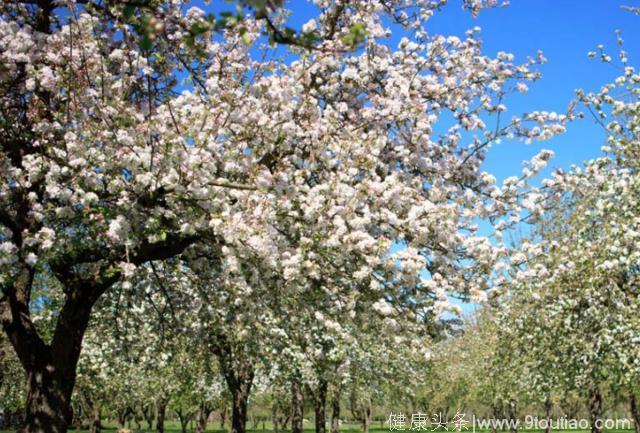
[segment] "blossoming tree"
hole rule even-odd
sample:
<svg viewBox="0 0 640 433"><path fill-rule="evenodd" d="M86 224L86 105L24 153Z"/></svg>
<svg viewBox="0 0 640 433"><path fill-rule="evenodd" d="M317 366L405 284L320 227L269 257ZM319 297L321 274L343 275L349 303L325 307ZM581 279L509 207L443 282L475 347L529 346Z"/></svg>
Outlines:
<svg viewBox="0 0 640 433"><path fill-rule="evenodd" d="M626 394L634 417L639 422L635 387L640 369L640 355L637 336L640 329L638 320L639 210L638 198L640 182L638 174L640 74L627 64L626 54L621 52L623 75L594 93L579 92L578 96L585 107L605 130L607 137L603 155L567 172L559 171L544 182L543 191L533 205L537 210L538 223L534 238L525 244L511 284L513 289L508 312L502 322L505 332L518 340L524 366L528 366L529 382L542 398L554 391L576 390L588 399L593 432L602 431L603 395L606 389L615 395ZM612 58L603 52L600 58L609 63Z"/></svg>

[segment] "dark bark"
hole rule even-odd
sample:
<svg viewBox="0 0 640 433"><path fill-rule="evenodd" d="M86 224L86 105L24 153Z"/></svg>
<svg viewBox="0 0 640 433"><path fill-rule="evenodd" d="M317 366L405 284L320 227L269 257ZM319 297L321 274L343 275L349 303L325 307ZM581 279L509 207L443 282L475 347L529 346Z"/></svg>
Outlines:
<svg viewBox="0 0 640 433"><path fill-rule="evenodd" d="M595 387L590 391L589 406L589 410L591 426L591 433L602 433L602 425L603 421L602 416L602 396L599 387Z"/></svg>
<svg viewBox="0 0 640 433"><path fill-rule="evenodd" d="M316 433L326 433L326 404L327 390L328 386L327 382L324 378L320 378L319 383L317 388L313 394L314 399L315 421L315 429Z"/></svg>
<svg viewBox="0 0 640 433"><path fill-rule="evenodd" d="M232 420L231 433L246 433L246 428L247 418L248 400L253 379L253 372L246 375L244 374L234 374L235 379L232 383L228 383L232 396Z"/></svg>
<svg viewBox="0 0 640 433"><path fill-rule="evenodd" d="M216 334L211 344L211 348L218 360L226 383L232 397L231 420L231 433L245 433L247 420L248 400L253 382L254 376L254 372L253 365L242 359L244 354L235 353L231 345L225 335L221 334Z"/></svg>
<svg viewBox="0 0 640 433"><path fill-rule="evenodd" d="M518 425L517 423L518 419L517 410L517 403L514 399L510 399L508 403L509 419L510 422L509 429L511 433L516 433L518 429Z"/></svg>
<svg viewBox="0 0 640 433"><path fill-rule="evenodd" d="M129 259L136 264L175 256L197 240L196 236L184 236L173 232L173 228L167 225L168 234L164 240L157 243L143 241L139 246L130 249L124 246L105 248L102 243L87 238L70 240L65 248L53 248L44 265L64 288L65 298L61 311L55 311L57 319L52 340L48 344L43 341L32 321L29 309L35 269L26 264L24 259L32 247L24 243L24 233L37 233L43 226L43 221L35 217L34 206L48 207L50 202L45 195L45 178L23 185L14 185L0 207L0 223L10 231L9 238L18 249L16 271L10 283L1 287L0 294L0 321L27 375L26 398L22 433L65 433L72 420L71 396L75 384L77 364L82 341L93 305L97 300L121 275L116 264ZM50 156L50 150L37 144L40 135L27 111L37 104L38 119L54 121L55 115L67 103L54 97L54 93L38 87L32 97L15 86L11 87L4 96L11 99L10 110L2 113L3 121L0 130L0 151L11 167L22 167L27 156L35 154ZM59 4L53 0L16 1L16 3L30 3L31 16L25 18L26 22L38 35L51 34L51 24L59 21L55 11ZM145 204L142 199L135 204L151 209L163 198L164 190L152 191ZM65 226L67 236L75 231L83 236L85 226L78 227L53 221L52 228ZM16 83L25 78L25 66L17 61ZM82 264L96 265L95 272L87 270ZM28 198L33 194L36 200Z"/></svg>
<svg viewBox="0 0 640 433"><path fill-rule="evenodd" d="M350 409L352 414L355 419L359 420L361 424L361 428L364 433L368 433L370 427L372 411L371 402L368 398L360 398L355 393L351 395Z"/></svg>
<svg viewBox="0 0 640 433"><path fill-rule="evenodd" d="M333 396L332 403L331 429L331 433L340 433L340 395L336 390L336 394Z"/></svg>
<svg viewBox="0 0 640 433"><path fill-rule="evenodd" d="M496 404L495 402L492 406L493 419L496 420L502 419L503 415L503 411L501 405ZM496 423L492 423L492 432L495 433L497 432L497 427Z"/></svg>
<svg viewBox="0 0 640 433"><path fill-rule="evenodd" d="M147 424L147 429L150 433L153 427L153 421L155 413L154 408L155 410L154 404L152 403L148 403L142 407L142 412Z"/></svg>
<svg viewBox="0 0 640 433"><path fill-rule="evenodd" d="M630 410L634 423L634 427L635 433L640 433L640 412L638 408L637 399L635 393L631 391L629 399L630 406Z"/></svg>
<svg viewBox="0 0 640 433"><path fill-rule="evenodd" d="M544 403L545 415L546 420L547 424L545 429L545 433L550 433L551 431L551 413L553 405L550 398L547 394L547 396Z"/></svg>
<svg viewBox="0 0 640 433"><path fill-rule="evenodd" d="M80 355L82 339L86 330L92 308L98 298L113 281L109 280L96 281L93 286L80 285L67 292L64 304L59 313L52 340L48 345L41 339L29 315L29 296L33 275L29 281L6 295L4 310L0 305L3 326L27 374L27 388L25 418L22 431L26 433L65 433L72 420L71 396L75 384L77 363Z"/></svg>
<svg viewBox="0 0 640 433"><path fill-rule="evenodd" d="M295 377L292 381L292 385L291 389L292 395L292 406L291 425L292 433L302 433L303 427L304 399L302 391L302 387L299 378Z"/></svg>
<svg viewBox="0 0 640 433"><path fill-rule="evenodd" d="M156 433L164 433L164 423L166 415L166 410L169 400L167 397L163 397L156 400Z"/></svg>
<svg viewBox="0 0 640 433"><path fill-rule="evenodd" d="M7 429L8 428L15 428L19 427L22 423L22 418L23 414L19 411L13 410L6 410L4 414L4 423L3 428Z"/></svg>
<svg viewBox="0 0 640 433"><path fill-rule="evenodd" d="M126 427L126 423L129 417L133 412L132 408L129 406L125 407L124 407L117 410L117 416L118 424L120 428L124 428Z"/></svg>

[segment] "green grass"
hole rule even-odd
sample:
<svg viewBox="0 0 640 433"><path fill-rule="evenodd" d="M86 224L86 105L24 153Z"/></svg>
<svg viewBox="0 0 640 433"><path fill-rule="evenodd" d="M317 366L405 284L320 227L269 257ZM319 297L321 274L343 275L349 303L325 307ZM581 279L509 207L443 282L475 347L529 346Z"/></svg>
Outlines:
<svg viewBox="0 0 640 433"><path fill-rule="evenodd" d="M180 424L176 421L167 421L165 424L165 433L181 433ZM361 429L355 424L341 425L341 433L362 433ZM223 430L219 428L219 424L215 422L210 424L207 433L228 433L227 429ZM369 433L389 433L388 427L380 428L378 423L370 428ZM114 433L118 430L113 423L105 423L106 428L101 431L105 433ZM589 433L589 430L552 430L552 433ZM634 430L603 430L603 433L634 433ZM264 430L260 429L247 429L247 433L274 433L270 430ZM305 425L304 433L315 433L314 427ZM530 430L520 429L519 431L530 433L541 433L543 430ZM140 433L155 433L155 428L150 432L144 428L145 424L143 422L143 427ZM69 430L70 433L86 433L86 430ZM0 430L0 433L14 433L14 431L4 430ZM463 430L463 433L474 433L471 429ZM447 433L441 429L432 433ZM486 431L476 430L476 433L489 433ZM286 433L290 431L288 428L280 433ZM407 428L405 433L414 433ZM131 432L136 433L136 430L132 428ZM429 429L423 433L431 433ZM188 429L189 432L193 431Z"/></svg>

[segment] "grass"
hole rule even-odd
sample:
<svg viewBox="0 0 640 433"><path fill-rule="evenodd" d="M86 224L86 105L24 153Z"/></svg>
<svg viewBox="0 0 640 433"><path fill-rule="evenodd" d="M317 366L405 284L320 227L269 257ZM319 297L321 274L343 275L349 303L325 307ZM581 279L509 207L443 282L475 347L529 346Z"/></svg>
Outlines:
<svg viewBox="0 0 640 433"><path fill-rule="evenodd" d="M165 433L181 433L180 424L176 421L167 421L165 424ZM363 433L358 424L356 424L341 425L341 433ZM229 433L227 429L220 429L217 421L208 425L207 433ZM388 427L380 428L378 423L370 428L369 433L390 433ZM117 432L117 428L113 423L105 422L105 428L101 432L108 433L113 433ZM552 430L552 433L591 433L587 430ZM603 433L634 433L634 430L603 430ZM247 429L247 433L274 433L270 430L264 430L260 429ZM311 426L305 426L304 433L314 433L315 429ZM534 433L541 433L543 430L530 430L520 429L521 432ZM69 430L69 433L86 433L86 430ZM155 433L155 428L150 432L144 428L144 422L143 427L140 433ZM440 428L432 433L448 433ZM462 433L473 433L473 429L462 430ZM6 430L0 430L0 433L14 433L14 431ZM476 430L476 433L489 433L486 431ZM414 433L407 428L405 433ZM431 433L431 429L422 432L427 433ZM280 433L287 433L291 430L285 430ZM132 428L131 432L136 433L136 430ZM189 428L188 432L193 432Z"/></svg>

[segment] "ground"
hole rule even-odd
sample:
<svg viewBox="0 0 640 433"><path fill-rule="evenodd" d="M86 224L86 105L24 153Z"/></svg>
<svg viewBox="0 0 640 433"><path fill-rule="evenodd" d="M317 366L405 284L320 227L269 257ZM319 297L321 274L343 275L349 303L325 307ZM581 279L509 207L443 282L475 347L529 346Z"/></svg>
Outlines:
<svg viewBox="0 0 640 433"><path fill-rule="evenodd" d="M180 427L178 422L167 421L165 429L165 433L181 433ZM362 432L357 425L349 425L341 429L341 433L360 433ZM216 423L207 429L207 433L227 433L229 430L221 430ZM553 430L553 433L589 433L589 430ZM372 427L368 433L389 433L389 428ZM101 431L105 433L115 433L117 430L113 424L105 423L107 428ZM633 430L604 430L603 433L633 433ZM270 430L255 429L257 430L248 429L246 433L272 433ZM306 427L303 433L314 433L315 429L312 427ZM522 429L519 431L530 433L541 433L541 430L526 430ZM86 433L86 430L69 430L69 433ZM155 428L150 432L143 428L140 433L155 433ZM15 433L12 431L4 430L0 430L0 433ZM437 430L432 433L448 433L443 430ZM471 429L461 431L463 432L474 433ZM489 433L478 430L475 433ZM406 433L412 433L410 429L406 429ZM291 430L287 429L282 433L287 433ZM188 429L188 433L194 430ZM429 429L425 433L431 433ZM132 432L136 431L132 429Z"/></svg>

